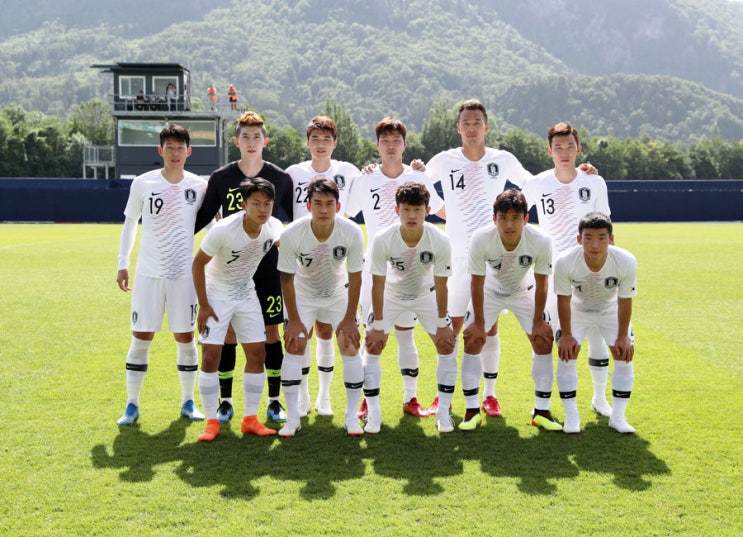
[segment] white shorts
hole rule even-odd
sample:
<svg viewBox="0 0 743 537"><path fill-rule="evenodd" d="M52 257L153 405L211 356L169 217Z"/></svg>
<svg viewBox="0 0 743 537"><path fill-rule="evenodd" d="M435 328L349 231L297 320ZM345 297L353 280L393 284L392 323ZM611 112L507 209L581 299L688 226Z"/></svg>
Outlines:
<svg viewBox="0 0 743 537"><path fill-rule="evenodd" d="M581 344L585 338L589 329L595 328L609 346L613 346L616 341L618 332L618 312L616 307L603 312L585 312L572 308L571 313L571 327L573 337ZM630 338L634 344L634 336L631 324L630 323L629 332Z"/></svg>
<svg viewBox="0 0 743 537"><path fill-rule="evenodd" d="M192 278L166 279L141 276L135 276L134 285L132 293L131 316L131 330L137 332L159 332L162 327L162 321L167 306L168 320L168 328L173 333L182 333L193 332L196 324L197 300Z"/></svg>
<svg viewBox="0 0 743 537"><path fill-rule="evenodd" d="M301 321L307 330L311 330L316 321L328 324L335 330L345 315L347 309L348 299L347 295L343 294L335 297L321 298L296 295L296 304L298 313Z"/></svg>
<svg viewBox="0 0 743 537"><path fill-rule="evenodd" d="M486 291L483 308L485 323L484 327L487 333L496 323L500 315L505 313L509 310L513 312L522 328L527 334L531 334L533 326L534 304L534 295L533 290L521 292L507 297L495 295L491 292ZM470 302L465 317L464 326L467 327L474 321L474 313Z"/></svg>
<svg viewBox="0 0 743 537"><path fill-rule="evenodd" d="M371 319L372 309L372 273L364 271L362 274L362 283L360 295L360 300L361 322L365 325L370 325L374 319ZM416 317L413 313L408 313L401 315L396 324L402 328L414 328L418 321Z"/></svg>
<svg viewBox="0 0 743 537"><path fill-rule="evenodd" d="M392 299L385 295L383 313L384 330L386 334L390 332L395 325L400 326L404 326L400 320L408 319L412 316L416 318L423 328L428 334L435 335L438 328L438 315L435 292L431 291L430 293L414 300L409 300L403 301Z"/></svg>
<svg viewBox="0 0 743 537"><path fill-rule="evenodd" d="M451 274L447 281L448 293L448 314L452 317L464 317L467 310L471 295L471 277L468 271L468 261L467 257L457 257L452 259Z"/></svg>
<svg viewBox="0 0 743 537"><path fill-rule="evenodd" d="M199 336L199 342L203 344L218 345L223 345L228 328L232 324L238 343L254 343L266 341L266 334L262 311L257 297L253 289L245 300L229 301L211 300L210 304L220 321L216 321L212 316L208 320L205 328Z"/></svg>

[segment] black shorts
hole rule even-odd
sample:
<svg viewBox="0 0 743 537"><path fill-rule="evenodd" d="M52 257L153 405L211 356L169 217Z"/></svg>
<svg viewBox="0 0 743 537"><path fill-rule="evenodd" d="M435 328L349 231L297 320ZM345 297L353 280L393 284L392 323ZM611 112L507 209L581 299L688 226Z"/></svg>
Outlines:
<svg viewBox="0 0 743 537"><path fill-rule="evenodd" d="M280 274L277 268L278 256L278 248L274 245L267 253L260 262L253 279L255 285L256 293L260 302L265 325L275 325L282 324L284 320L282 292L281 287Z"/></svg>

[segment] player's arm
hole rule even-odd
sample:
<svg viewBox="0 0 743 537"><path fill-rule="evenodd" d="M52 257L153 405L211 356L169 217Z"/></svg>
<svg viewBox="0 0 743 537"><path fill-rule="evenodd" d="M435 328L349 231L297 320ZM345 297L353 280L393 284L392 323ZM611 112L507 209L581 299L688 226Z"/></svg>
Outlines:
<svg viewBox="0 0 743 537"><path fill-rule="evenodd" d="M199 333L203 332L209 317L213 317L217 321L219 320L209 303L206 290L205 265L213 258L202 251L200 248L193 260L192 267L192 272L193 280L199 306L197 321L198 329Z"/></svg>
<svg viewBox="0 0 743 537"><path fill-rule="evenodd" d="M560 360L567 361L576 359L580 350L580 343L572 336L571 321L571 295L557 295L558 316L560 321L560 327L561 335L558 344L558 355Z"/></svg>
<svg viewBox="0 0 743 537"><path fill-rule="evenodd" d="M137 226L138 220L131 217L125 217L125 221L122 230L118 260L117 283L120 289L126 292L132 290L129 286L129 277L128 268L130 261L130 257L136 237Z"/></svg>
<svg viewBox="0 0 743 537"><path fill-rule="evenodd" d="M473 310L473 322L464 331L463 335L466 342L479 346L484 345L486 341L486 337L484 313L484 286L485 276L481 275L471 274L471 302Z"/></svg>
<svg viewBox="0 0 743 537"><path fill-rule="evenodd" d="M634 347L629 334L629 329L632 312L632 298L618 298L618 332L616 341L612 349L612 353L615 360L630 362L633 358L634 352Z"/></svg>
<svg viewBox="0 0 743 537"><path fill-rule="evenodd" d="M530 338L533 344L536 339L540 338L551 345L553 338L551 327L544 319L544 312L547 300L549 285L547 275L535 273L535 298L532 331Z"/></svg>
<svg viewBox="0 0 743 537"><path fill-rule="evenodd" d="M294 284L294 274L281 271L280 275L284 306L287 322L284 331L285 346L288 351L294 354L300 354L304 346L300 340L307 342L308 332L300 318L296 302L296 292Z"/></svg>
<svg viewBox="0 0 743 537"><path fill-rule="evenodd" d="M343 338L345 345L353 348L358 349L360 345L360 336L358 326L356 322L356 314L358 307L362 277L361 271L348 273L348 296L347 309L343 318L337 327L336 331L339 338ZM345 347L342 344L338 346Z"/></svg>
<svg viewBox="0 0 743 537"><path fill-rule="evenodd" d="M219 197L218 189L215 182L210 178L202 204L197 213L195 228L195 233L197 233L213 220L221 207L221 202Z"/></svg>
<svg viewBox="0 0 743 537"><path fill-rule="evenodd" d="M367 326L365 338L365 343L368 351L372 354L380 354L385 346L387 338L383 325L383 315L384 293L386 282L386 276L372 275L372 308L374 323L371 328Z"/></svg>
<svg viewBox="0 0 743 537"><path fill-rule="evenodd" d="M447 285L448 277L444 276L434 276L434 285L438 318L438 324L435 339L435 344L438 352L445 355L453 352L456 341L451 325L448 321L447 315L448 301L448 289Z"/></svg>

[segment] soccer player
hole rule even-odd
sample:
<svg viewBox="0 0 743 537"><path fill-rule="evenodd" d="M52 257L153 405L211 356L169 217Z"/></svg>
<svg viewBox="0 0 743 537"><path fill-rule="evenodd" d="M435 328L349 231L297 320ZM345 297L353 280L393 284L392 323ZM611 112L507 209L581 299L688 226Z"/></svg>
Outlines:
<svg viewBox="0 0 743 537"><path fill-rule="evenodd" d="M406 145L407 128L403 122L395 118L385 117L376 126L377 147L381 160L381 165L375 167L370 173L361 175L354 179L349 193L345 212L352 217L362 212L369 243L378 231L390 225L400 223L396 212L395 194L399 185L409 181L423 183L431 194L430 205L432 211L443 216L443 201L436 193L431 180L425 173L415 170L404 164L402 160ZM395 334L398 345L398 365L403 378L403 412L421 418L428 416L428 410L417 401L417 380L419 369L419 358L414 339L414 329L416 322L414 315L410 315L396 319ZM371 284L370 261L365 262L365 274L362 280L361 303L361 321L367 326L372 325L371 310ZM367 412L366 400L359 411L359 418L365 419Z"/></svg>
<svg viewBox="0 0 743 537"><path fill-rule="evenodd" d="M239 186L241 211L222 219L209 230L193 260L193 279L199 305L198 318L199 340L202 345L202 362L199 377L199 386L207 420L206 428L198 437L199 441L212 442L220 432L220 422L217 417L219 384L218 368L223 344L229 325L233 327L237 340L242 346L246 356L243 383L245 413L241 427L242 432L265 436L274 435L276 431L265 426L256 417L266 376L264 371L266 331L253 277L262 259L278 241L283 227L280 221L271 217L276 191L271 183L261 178L245 179Z"/></svg>
<svg viewBox="0 0 743 537"><path fill-rule="evenodd" d="M557 298L560 329L556 335L559 357L557 372L557 384L566 413L563 431L569 433L580 433L580 419L576 402L577 385L576 360L582 342L589 328L596 328L609 346L614 362L612 378L612 408L608 426L621 433L630 434L636 431L627 421L625 412L633 386L634 376L633 366L634 340L631 327L632 299L636 294L637 261L632 254L613 245L613 224L608 216L598 212L591 212L581 218L578 228L578 245L562 254L554 264L554 286Z"/></svg>
<svg viewBox="0 0 743 537"><path fill-rule="evenodd" d="M203 204L198 214L196 225L197 232L209 223L221 208L221 217L226 217L240 210L242 202L240 184L246 178L260 177L272 183L276 191L273 216L288 221L293 220L292 182L290 176L273 164L263 160L262 153L269 140L266 136L266 129L262 118L254 112L246 112L238 120L234 142L240 149L240 160L229 163L211 174ZM283 354L278 327L283 321L283 313L280 281L276 267L279 251L274 247L263 259L255 274L256 292L260 302L266 327L266 373L269 399L267 413L270 420L278 422L285 420L285 414L279 399L280 393L280 373ZM232 388L236 357L236 344L233 333L231 329L227 336L228 343L223 346L219 369L221 400L218 416L220 422L227 422L233 416L232 397Z"/></svg>
<svg viewBox="0 0 743 537"><path fill-rule="evenodd" d="M575 167L577 157L581 150L579 133L569 123L561 122L550 128L547 136L549 153L554 163L554 168L543 172L527 182L523 190L530 207L536 206L539 224L553 239L553 261L561 254L575 246L575 231L581 218L589 212L598 211L610 216L606 182L597 174L589 175ZM607 417L611 416L611 408L606 398L609 358L608 348L596 329L590 329L587 334L588 344L588 360L593 382L594 392L591 407L597 413ZM548 315L555 330L559 329L556 296L551 292L548 298L547 309Z"/></svg>
<svg viewBox="0 0 743 537"><path fill-rule="evenodd" d="M467 253L471 236L476 230L489 224L492 219L492 201L510 184L521 188L532 176L520 163L514 155L506 151L485 147L485 137L489 129L487 111L483 104L476 100L466 100L459 106L456 128L462 139L462 147L448 150L434 156L426 165L427 173L436 181L440 181L446 206L446 232L452 240L452 276L449 282L449 313L451 317L455 334L459 334L470 298L470 278L467 272ZM503 416L495 391L500 359L500 343L496 323L489 333L481 355L481 364L484 380L483 400L482 407L489 416ZM474 364L466 364L463 359L462 372L478 367ZM595 169L589 165L583 164L588 173L595 173ZM431 407L436 408L438 401L434 401ZM544 363L541 368L553 367Z"/></svg>
<svg viewBox="0 0 743 537"><path fill-rule="evenodd" d="M439 433L453 432L454 426L448 410L455 386L457 371L454 336L447 313L447 279L450 273L451 249L448 237L431 223L424 221L430 210L429 204L430 194L425 184L408 182L398 186L395 195L395 211L399 221L381 230L373 237L370 253L372 284L372 322L366 333L363 357L364 369L364 394L367 400L368 416L365 432L372 434L380 432L382 418L379 398L381 379L380 355L384 348L390 331L400 317L415 315L437 348L437 372L439 407L436 417Z"/></svg>
<svg viewBox="0 0 743 537"><path fill-rule="evenodd" d="M286 171L293 180L294 218L309 214L308 186L313 179L324 177L336 182L339 192L340 209L345 212L346 200L352 179L361 172L353 164L332 159L332 154L337 145L337 126L332 118L325 116L316 116L310 120L306 128L307 146L312 158L299 164L290 166ZM316 322L314 329L317 341L316 358L318 373L318 391L315 408L319 415L333 416L330 395L330 389L335 363L335 355L332 327L326 323ZM302 366L302 384L299 395L300 416L308 413L310 406L309 389L307 383L311 359L309 352L311 347L307 344Z"/></svg>
<svg viewBox="0 0 743 537"><path fill-rule="evenodd" d="M287 321L284 332L286 352L282 372L282 382L287 405L287 421L278 434L283 437L292 437L300 428L299 390L302 378L302 362L312 326L318 320L335 329L343 364L343 373L347 399L345 418L345 427L349 436L363 435L356 414L363 384L363 370L359 352L360 338L356 316L361 285L361 273L363 266L363 233L356 223L346 218L335 218L340 207L338 186L331 179L318 178L311 181L307 188L309 214L289 224L282 235L278 266L280 271Z"/></svg>
<svg viewBox="0 0 743 537"><path fill-rule="evenodd" d="M193 401L198 363L198 355L194 337L194 327L196 319L196 298L189 266L193 253L193 226L206 189L206 181L183 169L191 153L189 132L180 125L169 125L161 130L158 152L163 159L163 168L148 172L135 178L131 186L127 203L118 259L117 283L123 292L132 291L131 323L132 339L126 359L126 377L128 401L124 413L118 421L118 425L132 425L139 417L140 395L149 360L149 349L155 333L161 330L163 315L167 306L169 330L173 333L177 347L176 361L181 383L182 397L181 414L193 420L203 420L204 416L195 406ZM142 221L142 233L133 289L129 287L128 267L140 217Z"/></svg>
<svg viewBox="0 0 743 537"><path fill-rule="evenodd" d="M460 430L474 430L481 422L480 407L477 395L481 371L474 366L481 364L479 355L486 340L486 335L496 323L500 314L508 310L513 312L530 341L533 350L532 375L535 391L535 405L532 415L533 424L551 430L561 430L560 424L555 421L550 412L550 398L554 376L552 365L553 332L543 316L548 294L548 278L552 265L552 247L550 237L536 227L528 226L528 209L525 197L515 189L507 189L497 196L493 205L493 223L474 232L470 244L468 269L471 275L471 309L465 322L463 370L461 375L467 410L464 419L459 425Z"/></svg>

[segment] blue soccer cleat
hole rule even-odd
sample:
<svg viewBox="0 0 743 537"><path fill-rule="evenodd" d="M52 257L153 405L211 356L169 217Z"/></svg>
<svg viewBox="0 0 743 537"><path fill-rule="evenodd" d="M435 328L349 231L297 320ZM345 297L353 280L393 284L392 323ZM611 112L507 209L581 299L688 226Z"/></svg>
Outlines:
<svg viewBox="0 0 743 537"><path fill-rule="evenodd" d="M183 404L180 411L181 415L191 420L196 421L200 421L204 420L205 416L196 408L193 400L189 400Z"/></svg>
<svg viewBox="0 0 743 537"><path fill-rule="evenodd" d="M125 410L124 414L117 420L117 424L121 426L124 425L131 425L135 423L139 417L140 414L137 406L132 403L128 403Z"/></svg>

